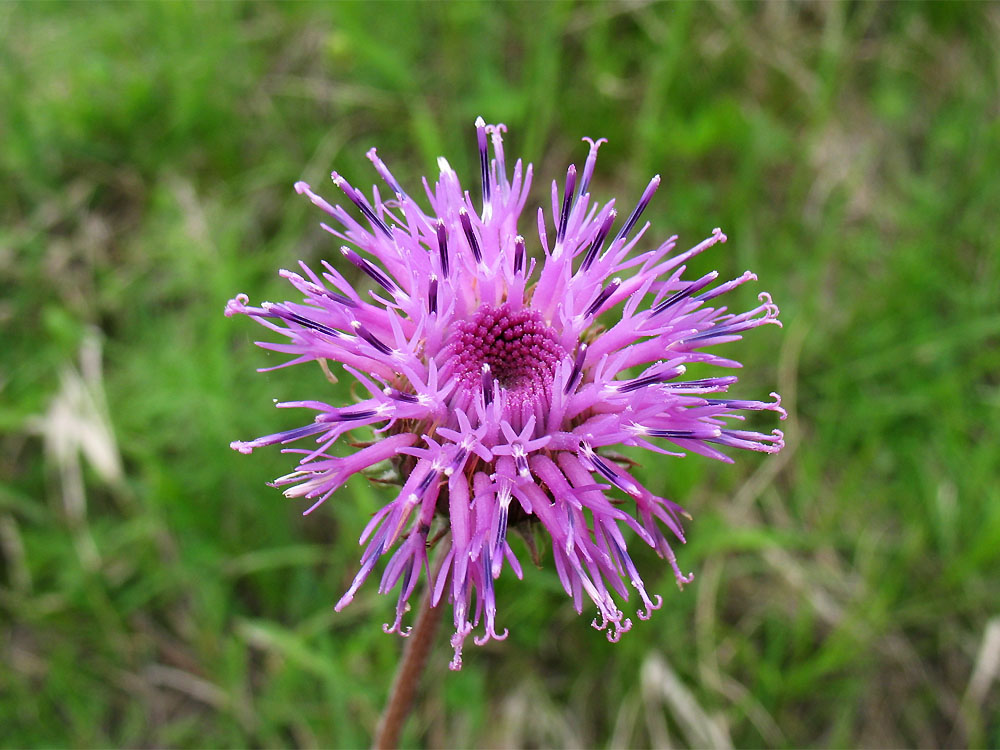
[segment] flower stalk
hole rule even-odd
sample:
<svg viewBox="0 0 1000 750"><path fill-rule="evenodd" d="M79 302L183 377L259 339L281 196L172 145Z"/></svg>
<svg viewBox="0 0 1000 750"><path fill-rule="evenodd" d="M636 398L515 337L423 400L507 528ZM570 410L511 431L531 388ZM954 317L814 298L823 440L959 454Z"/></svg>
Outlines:
<svg viewBox="0 0 1000 750"><path fill-rule="evenodd" d="M391 687L388 699L376 729L373 745L373 750L393 750L399 747L399 740L404 723L412 708L414 698L441 620L442 606L432 606L432 592L428 586L422 594L415 623L408 635L401 659Z"/></svg>

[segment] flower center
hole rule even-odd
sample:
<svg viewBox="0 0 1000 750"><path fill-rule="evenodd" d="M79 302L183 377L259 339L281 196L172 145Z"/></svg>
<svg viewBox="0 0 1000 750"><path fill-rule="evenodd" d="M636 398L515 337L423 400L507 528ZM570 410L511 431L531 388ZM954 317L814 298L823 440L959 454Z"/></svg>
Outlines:
<svg viewBox="0 0 1000 750"><path fill-rule="evenodd" d="M543 322L539 313L531 309L512 310L508 304L497 307L483 305L470 320L457 323L453 341L457 372L469 387L481 387L484 364L489 365L491 375L505 390L520 392L524 397L548 394L558 362L565 356L565 350L558 341L555 331Z"/></svg>

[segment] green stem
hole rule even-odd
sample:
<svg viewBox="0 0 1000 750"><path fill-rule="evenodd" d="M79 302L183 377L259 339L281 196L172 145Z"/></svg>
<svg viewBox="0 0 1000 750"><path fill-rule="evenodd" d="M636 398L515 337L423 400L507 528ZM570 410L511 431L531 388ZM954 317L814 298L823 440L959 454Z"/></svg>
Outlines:
<svg viewBox="0 0 1000 750"><path fill-rule="evenodd" d="M412 707L413 698L440 622L442 606L432 607L431 600L434 582L440 569L440 561L430 578L422 596L416 621L410 633L392 685L389 698L377 727L373 747L377 750L393 750L399 746L399 737L404 723Z"/></svg>

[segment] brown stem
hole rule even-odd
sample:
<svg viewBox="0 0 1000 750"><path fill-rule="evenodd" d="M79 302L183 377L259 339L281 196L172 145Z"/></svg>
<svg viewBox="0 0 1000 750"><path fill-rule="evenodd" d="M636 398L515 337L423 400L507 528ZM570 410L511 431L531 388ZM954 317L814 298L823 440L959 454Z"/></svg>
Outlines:
<svg viewBox="0 0 1000 750"><path fill-rule="evenodd" d="M431 607L433 585L445 556L441 555L422 596L417 619L409 636L393 682L389 697L377 727L373 747L377 750L393 750L397 748L402 727L412 707L412 700L439 625L442 606Z"/></svg>

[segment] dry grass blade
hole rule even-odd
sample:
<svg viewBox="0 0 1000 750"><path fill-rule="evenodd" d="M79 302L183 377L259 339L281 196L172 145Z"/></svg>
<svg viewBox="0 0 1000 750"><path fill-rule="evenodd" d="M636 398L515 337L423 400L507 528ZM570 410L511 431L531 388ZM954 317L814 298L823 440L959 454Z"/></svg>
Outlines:
<svg viewBox="0 0 1000 750"><path fill-rule="evenodd" d="M654 713L660 707L665 707L681 729L689 747L725 750L733 746L725 720L720 716L710 716L676 674L661 654L652 653L646 657L641 670L641 682L648 713ZM656 746L664 746L666 735L662 728L657 732L660 736L651 738Z"/></svg>
<svg viewBox="0 0 1000 750"><path fill-rule="evenodd" d="M90 331L82 341L80 349L80 370L68 365L63 369L60 380L60 389L52 399L45 414L28 421L28 429L42 436L48 458L58 475L65 515L72 531L81 565L87 570L97 570L100 566L100 554L88 525L86 496L81 458L85 458L101 479L110 486L120 484L123 477L121 458L112 428L103 387L100 338L96 332Z"/></svg>

